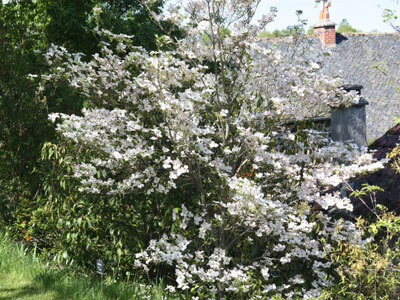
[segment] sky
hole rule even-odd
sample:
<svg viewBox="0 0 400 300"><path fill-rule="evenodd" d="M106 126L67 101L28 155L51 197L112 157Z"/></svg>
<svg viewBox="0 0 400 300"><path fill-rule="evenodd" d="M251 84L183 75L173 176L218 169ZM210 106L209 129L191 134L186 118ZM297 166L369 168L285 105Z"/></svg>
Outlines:
<svg viewBox="0 0 400 300"><path fill-rule="evenodd" d="M367 33L376 30L380 32L393 32L394 30L387 24L383 22L382 11L386 8L395 10L400 13L400 1L392 0L332 0L332 5L329 10L330 12L330 19L338 25L342 19L346 19L352 27ZM272 31L276 29L284 29L291 25L296 24L297 18L295 12L297 10L303 10L303 18L308 20L307 28L317 22L319 18L319 8L315 8L315 0L262 0L257 13L259 17L269 11L270 6L278 7L278 15L274 22L267 26L267 31Z"/></svg>
<svg viewBox="0 0 400 300"><path fill-rule="evenodd" d="M385 8L389 8L398 12L400 17L400 0L332 0L332 7L330 7L330 17L333 22L339 24L342 19L346 19L352 27L367 33L376 30L379 32L395 32L389 25L383 22L382 13ZM319 17L319 8L315 7L315 0L262 0L257 13L256 18L269 11L272 6L277 7L278 11L278 15L274 22L267 27L268 32L277 29L285 29L289 26L297 24L296 10L303 10L303 18L308 20L307 28L317 22ZM9 0L2 0L5 4Z"/></svg>

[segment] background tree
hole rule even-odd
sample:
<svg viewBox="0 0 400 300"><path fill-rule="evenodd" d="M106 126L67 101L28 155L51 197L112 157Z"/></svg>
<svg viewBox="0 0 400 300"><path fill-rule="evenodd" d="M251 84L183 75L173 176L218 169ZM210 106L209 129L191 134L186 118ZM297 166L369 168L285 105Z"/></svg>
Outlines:
<svg viewBox="0 0 400 300"><path fill-rule="evenodd" d="M339 33L355 33L360 32L360 31L354 28L350 25L346 19L342 19L342 21L340 22L338 27L336 31Z"/></svg>
<svg viewBox="0 0 400 300"><path fill-rule="evenodd" d="M305 32L304 29L302 29L295 27L287 27L289 28L278 30L280 29L276 29L273 31L264 31L260 33L260 37L264 38L267 37L273 37L271 38L280 37L285 37L297 35L304 35Z"/></svg>
<svg viewBox="0 0 400 300"><path fill-rule="evenodd" d="M17 216L13 216L22 200L34 196L40 187L39 178L31 173L38 167L42 141L52 137L52 131L46 119L47 112L47 102L34 100L37 82L28 78L28 73L36 74L46 71L46 65L43 55L47 48L47 41L43 33L48 21L38 6L31 1L13 2L0 6L0 119L0 184L1 188L0 197L1 212L4 220L10 221Z"/></svg>
<svg viewBox="0 0 400 300"><path fill-rule="evenodd" d="M150 50L155 50L157 46L155 42L155 35L161 33L160 28L151 21L151 16L150 9L156 13L160 13L165 0L160 0L150 1L146 8L141 1L133 0L112 0L108 1L100 0L91 0L87 1L77 0L38 0L38 5L41 6L49 20L49 22L45 29L45 33L49 43L65 46L69 51L91 54L99 50L98 45L98 38L94 32L94 28L98 26L116 33L122 33L134 36L132 41L134 45L142 46Z"/></svg>
<svg viewBox="0 0 400 300"><path fill-rule="evenodd" d="M44 143L54 139L54 129L47 119L48 112L60 111L79 114L83 104L83 98L62 82L55 88L50 91L43 91L39 99L36 90L41 75L45 75L50 70L43 55L51 44L57 44L75 52L81 52L88 57L98 50L98 36L94 29L100 25L106 29L136 35L131 43L153 50L157 48L156 35L162 31L151 22L149 8L159 13L163 3L162 1L152 1L148 7L141 6L140 1L129 0L109 1L51 0L21 1L11 0L0 6L0 210L1 222L5 222L9 225L27 218L30 210L34 209L43 193L42 177L49 172L49 166L41 161L41 149ZM29 75L34 73L39 77L33 77ZM167 29L169 24L163 23Z"/></svg>
<svg viewBox="0 0 400 300"><path fill-rule="evenodd" d="M259 34L259 37L263 38L268 37L270 38L294 36L294 37L299 36L303 36L305 35L305 31L304 27L307 23L307 20L303 19L302 18L303 11L301 10L297 10L296 12L297 20L297 24L290 26L289 26L285 29L275 29L273 32L264 30Z"/></svg>

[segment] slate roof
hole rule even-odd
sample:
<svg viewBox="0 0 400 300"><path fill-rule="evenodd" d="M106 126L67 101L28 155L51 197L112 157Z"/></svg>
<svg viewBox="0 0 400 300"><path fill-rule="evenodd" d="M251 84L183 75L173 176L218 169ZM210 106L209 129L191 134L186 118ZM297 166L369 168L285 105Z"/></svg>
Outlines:
<svg viewBox="0 0 400 300"><path fill-rule="evenodd" d="M371 174L365 175L353 182L353 189L362 189L363 184L376 185L385 190L376 192L376 200L377 204L384 204L389 210L394 212L398 215L400 215L400 173L395 170L392 166L391 162L386 163L384 168L377 171ZM374 155L378 160L385 158L387 154L395 147L399 140L400 136L400 124L398 124L389 130L381 137L374 141L368 148L371 150L375 151ZM355 216L364 215L368 215L370 212L365 205L366 203L370 208L373 205L369 196L368 195L363 198L364 203L355 197L351 198L354 208L353 212Z"/></svg>
<svg viewBox="0 0 400 300"><path fill-rule="evenodd" d="M369 103L366 109L367 115L367 143L371 143L376 139L384 134L387 130L395 125L394 118L400 116L400 82L400 34L338 34L337 32L336 36L337 46L327 50L322 44L317 36L309 36L304 38L301 42L294 45L295 48L303 45L308 52L304 54L307 57L322 57L323 63L322 68L322 72L327 75L343 77L344 84L355 84L363 86L362 95ZM288 48L282 44L280 39L275 39L273 42L278 45L279 49L284 52L289 52ZM266 47L271 44L271 39L260 42ZM331 55L322 55L327 52Z"/></svg>
<svg viewBox="0 0 400 300"><path fill-rule="evenodd" d="M322 70L325 74L342 77L345 84L359 84L363 86L362 95L370 104L366 107L367 121L367 143L371 143L368 149L376 151L374 156L379 159L383 159L396 146L400 136L400 124L396 124L395 118L400 116L400 59L400 34L336 34L336 47L330 49L331 55L324 57ZM400 174L387 163L384 168L374 173L358 179L354 184L354 189L361 189L363 184L376 185L384 189L384 192L376 192L377 203L384 204L389 210L400 214ZM365 215L370 212L360 200L352 198L355 215ZM314 38L312 42L315 48L323 48L318 38ZM363 197L366 204L372 207L369 197Z"/></svg>
<svg viewBox="0 0 400 300"><path fill-rule="evenodd" d="M323 73L331 75L340 75L344 80L344 84L359 84L363 86L362 95L369 103L366 109L367 115L367 141L370 142L381 136L390 128L396 124L394 118L400 116L400 91L398 88L400 85L400 34L348 34L346 35L336 34L337 46L331 49L331 56L324 57ZM315 42L320 44L319 40L315 40Z"/></svg>
<svg viewBox="0 0 400 300"><path fill-rule="evenodd" d="M379 159L385 158L387 153L394 148L400 137L400 124L396 125L395 118L400 117L400 34L336 34L337 46L326 50L317 36L309 36L299 41L294 42L293 48L299 48L301 52L306 51L303 55L307 58L321 57L323 65L321 70L324 74L343 78L344 84L354 84L363 86L362 95L370 104L366 106L367 122L367 142L370 150L375 150L375 157ZM400 215L400 174L387 163L384 168L372 174L362 176L352 183L354 189L361 189L363 184L376 185L384 189L384 192L376 192L377 203L383 204L390 210ZM281 38L260 41L266 47L274 44L285 54L289 57L293 52ZM368 208L358 199L352 198L355 216L369 214ZM369 197L364 197L363 201L371 207L372 204ZM328 51L330 55L323 55Z"/></svg>
<svg viewBox="0 0 400 300"><path fill-rule="evenodd" d="M373 142L368 148L375 151L374 156L376 159L380 160L386 157L386 154L390 152L396 145L399 141L400 135L400 124L397 124L396 126L387 131L384 135Z"/></svg>

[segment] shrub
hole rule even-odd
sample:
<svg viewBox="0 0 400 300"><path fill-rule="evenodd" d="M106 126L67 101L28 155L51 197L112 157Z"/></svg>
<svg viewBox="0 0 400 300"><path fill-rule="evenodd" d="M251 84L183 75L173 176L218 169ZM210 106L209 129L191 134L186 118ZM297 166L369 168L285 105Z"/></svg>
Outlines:
<svg viewBox="0 0 400 300"><path fill-rule="evenodd" d="M321 299L399 299L398 288L400 281L400 269L398 265L400 256L399 244L400 218L387 210L384 206L378 204L377 208L374 209L375 214L368 220L362 217L358 217L356 226L360 234L365 238L365 242L361 245L354 244L348 241L342 241L335 245L331 250L329 256L337 271L337 284L327 291Z"/></svg>
<svg viewBox="0 0 400 300"><path fill-rule="evenodd" d="M257 1L213 1L191 1L185 9L189 13L186 19L175 10L165 17L180 22L187 35L182 39L172 39L166 35L159 39L175 45L171 51L149 52L126 44L130 37L102 31L117 46L117 52L111 51L110 42L104 41L102 51L88 62L58 46L47 52L47 58L54 71L44 81L66 80L91 103L90 108L83 110L81 115L51 114L50 119L58 122L57 129L67 148L59 157L62 161L62 177L79 187L71 200L65 192L54 208L48 209L58 217L79 218L62 226L61 243L67 245L67 257L76 259L83 251L91 252L96 248L125 257L115 270L126 270L128 261L149 274L161 274L173 279L170 288L186 290L195 298L299 298L307 299L319 296L323 288L331 286L333 268L329 259L330 245L346 241L359 245L363 241L352 221L334 219L332 215L338 209L351 210L351 201L327 189L358 173L381 166L355 145L331 142L323 133L308 129L293 131L287 122L291 120L301 121L331 106L349 105L359 99L353 94L347 94L340 87L340 80L325 77L318 73L319 64L307 60L293 51L286 57L271 45L267 47L257 43L256 36L272 18L274 11L256 26L251 23ZM122 222L123 230L117 232L113 229ZM71 230L77 242L71 240ZM83 250L83 241L89 249ZM67 213L70 206L75 211Z"/></svg>

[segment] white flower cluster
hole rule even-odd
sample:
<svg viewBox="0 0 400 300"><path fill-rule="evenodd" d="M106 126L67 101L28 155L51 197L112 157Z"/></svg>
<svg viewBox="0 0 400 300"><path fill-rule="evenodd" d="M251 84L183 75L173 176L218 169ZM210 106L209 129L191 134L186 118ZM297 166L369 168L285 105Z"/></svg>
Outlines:
<svg viewBox="0 0 400 300"><path fill-rule="evenodd" d="M164 263L175 267L176 287L183 290L197 287L198 292L225 297L240 293L251 297L256 282L262 282L261 292L263 300L279 293L287 299L318 297L322 289L330 284L327 272L331 267L325 256L330 247L321 240L333 242L345 239L361 244L352 222L335 220L328 214L331 209L352 210L350 201L328 190L360 172L379 167L363 149L330 141L323 134L310 130L294 132L287 124L287 118L301 120L326 110L330 106L348 105L358 100L356 96L340 90L340 81L317 74L320 65L297 56L289 60L273 47L261 47L255 38L259 28L250 22L258 2L253 0L189 0L186 8L190 18L182 21L183 15L176 11L167 18L179 20L186 31L185 38L176 41L174 50L149 53L140 48L130 48L121 43L116 54L107 43L103 44L102 53L94 55L91 61L86 62L62 48L54 47L47 53L48 62L54 66L54 73L43 80L66 78L73 87L98 107L84 110L81 116L60 114L49 115L52 121L58 120L57 129L62 136L95 153L94 157L78 163L71 158L74 175L80 182L82 192L113 195L130 193L162 198L179 188L188 185L197 189L173 217L174 226L158 240L152 240L146 250L136 255L136 266L148 271L151 265ZM273 17L273 12L259 23L264 26ZM323 209L316 213L310 208L316 203Z"/></svg>

